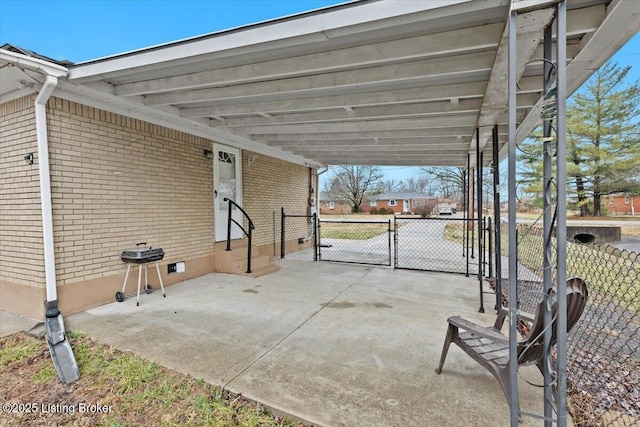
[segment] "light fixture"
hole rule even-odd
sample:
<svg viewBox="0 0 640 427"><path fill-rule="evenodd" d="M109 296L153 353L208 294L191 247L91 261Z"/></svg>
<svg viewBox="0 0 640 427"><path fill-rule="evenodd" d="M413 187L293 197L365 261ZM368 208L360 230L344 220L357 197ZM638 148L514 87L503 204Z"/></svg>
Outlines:
<svg viewBox="0 0 640 427"><path fill-rule="evenodd" d="M23 157L27 164L32 165L34 162L34 157L33 153L28 153Z"/></svg>
<svg viewBox="0 0 640 427"><path fill-rule="evenodd" d="M204 154L205 158L209 160L213 159L213 151L205 149L204 150Z"/></svg>

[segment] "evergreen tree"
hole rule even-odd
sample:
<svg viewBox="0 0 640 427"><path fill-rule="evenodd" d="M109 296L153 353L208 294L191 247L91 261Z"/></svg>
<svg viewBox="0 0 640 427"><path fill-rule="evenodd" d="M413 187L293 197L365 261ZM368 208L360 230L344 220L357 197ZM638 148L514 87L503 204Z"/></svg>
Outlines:
<svg viewBox="0 0 640 427"><path fill-rule="evenodd" d="M621 192L637 194L639 190L640 162L640 82L634 82L629 84L626 80L630 67L621 68L615 63L605 63L567 104L567 193L574 196L582 216L590 215L601 216L601 196ZM538 131L521 143L517 154L521 168L519 179L526 191L539 195L542 190L542 138ZM591 198L593 210L588 207Z"/></svg>

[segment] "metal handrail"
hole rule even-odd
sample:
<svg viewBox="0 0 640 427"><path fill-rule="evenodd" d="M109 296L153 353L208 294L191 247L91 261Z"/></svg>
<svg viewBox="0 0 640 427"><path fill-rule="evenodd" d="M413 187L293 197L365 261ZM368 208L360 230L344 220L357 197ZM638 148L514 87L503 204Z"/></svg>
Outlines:
<svg viewBox="0 0 640 427"><path fill-rule="evenodd" d="M246 273L251 273L252 237L252 230L255 229L254 223L244 209L241 207L234 201L225 197L223 200L228 202L228 219L227 230L226 251L231 251L231 222L235 223L248 238L247 261L247 269ZM232 218L232 206L234 206L241 211L245 218L248 220L249 228L248 233L245 229L243 225Z"/></svg>

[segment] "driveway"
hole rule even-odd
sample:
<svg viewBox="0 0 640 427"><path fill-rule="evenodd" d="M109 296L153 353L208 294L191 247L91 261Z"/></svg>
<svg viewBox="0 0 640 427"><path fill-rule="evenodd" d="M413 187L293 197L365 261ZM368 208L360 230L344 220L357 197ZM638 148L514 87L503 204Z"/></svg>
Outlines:
<svg viewBox="0 0 640 427"><path fill-rule="evenodd" d="M452 346L442 374L435 375L449 316L459 314L481 324L492 325L496 314L478 314L477 280L461 276L329 263L281 260L281 271L257 279L221 274L211 274L168 287L166 299L158 292L141 296L140 308L135 306L135 298L129 297L122 303L114 303L66 317L67 329L80 331L123 350L132 351L160 364L241 393L278 411L316 425L337 426L460 426L508 425L509 408L496 380L456 346ZM541 391L520 380L520 393L523 411L541 413L543 401ZM530 367L520 370L523 376L535 384L540 380L537 369ZM532 418L525 418L523 426L540 424Z"/></svg>

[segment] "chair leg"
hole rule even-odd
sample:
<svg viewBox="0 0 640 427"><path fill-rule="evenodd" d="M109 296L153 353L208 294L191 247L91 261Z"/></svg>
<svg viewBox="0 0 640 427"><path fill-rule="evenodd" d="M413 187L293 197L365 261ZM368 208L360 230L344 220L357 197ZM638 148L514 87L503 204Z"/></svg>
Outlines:
<svg viewBox="0 0 640 427"><path fill-rule="evenodd" d="M442 368L444 364L448 351L450 345L452 341L455 334L457 334L457 326L449 324L447 332L443 346L439 367L435 370L436 374L440 374L442 372Z"/></svg>

